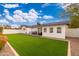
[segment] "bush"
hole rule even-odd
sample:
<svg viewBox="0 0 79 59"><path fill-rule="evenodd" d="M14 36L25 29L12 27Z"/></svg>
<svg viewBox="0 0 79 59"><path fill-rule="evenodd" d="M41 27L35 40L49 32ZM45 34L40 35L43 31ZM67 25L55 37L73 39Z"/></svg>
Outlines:
<svg viewBox="0 0 79 59"><path fill-rule="evenodd" d="M0 27L0 33L1 35L3 31L3 27Z"/></svg>
<svg viewBox="0 0 79 59"><path fill-rule="evenodd" d="M3 48L6 43L8 38L6 37L8 36L5 36L1 35L0 38L0 49L2 49L2 46Z"/></svg>

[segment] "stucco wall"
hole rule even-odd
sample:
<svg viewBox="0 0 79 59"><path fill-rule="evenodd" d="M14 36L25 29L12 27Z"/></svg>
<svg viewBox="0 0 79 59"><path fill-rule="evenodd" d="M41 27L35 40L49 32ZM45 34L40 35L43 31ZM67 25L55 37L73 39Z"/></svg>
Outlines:
<svg viewBox="0 0 79 59"><path fill-rule="evenodd" d="M38 31L38 28L32 28L31 31L33 32Z"/></svg>
<svg viewBox="0 0 79 59"><path fill-rule="evenodd" d="M31 28L26 28L26 32L27 34L31 34Z"/></svg>
<svg viewBox="0 0 79 59"><path fill-rule="evenodd" d="M10 34L21 33L30 34L31 30L31 28L26 28L25 30L21 29L22 30L10 29L5 29L3 30L3 34Z"/></svg>
<svg viewBox="0 0 79 59"><path fill-rule="evenodd" d="M66 32L66 36L69 37L79 37L79 28L74 28L72 29L68 28Z"/></svg>
<svg viewBox="0 0 79 59"><path fill-rule="evenodd" d="M16 30L8 29L4 29L3 32L3 34L11 34L20 33L22 31L20 30Z"/></svg>
<svg viewBox="0 0 79 59"><path fill-rule="evenodd" d="M61 38L65 39L66 26L67 25L60 25L56 26L46 26L42 28L42 36L53 37L57 38ZM57 27L61 27L62 29L62 33L57 33ZM50 33L49 28L50 28L53 27L53 33ZM47 32L44 32L44 28L47 28Z"/></svg>

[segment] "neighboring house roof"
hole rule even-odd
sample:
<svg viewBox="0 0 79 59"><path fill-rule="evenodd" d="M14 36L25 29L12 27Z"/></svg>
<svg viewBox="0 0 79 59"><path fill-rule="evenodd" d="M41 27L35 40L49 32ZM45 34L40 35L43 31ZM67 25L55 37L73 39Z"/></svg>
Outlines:
<svg viewBox="0 0 79 59"><path fill-rule="evenodd" d="M31 28L31 26L23 25L20 26L22 27Z"/></svg>
<svg viewBox="0 0 79 59"><path fill-rule="evenodd" d="M42 25L34 25L32 26L31 27L31 28L42 27Z"/></svg>

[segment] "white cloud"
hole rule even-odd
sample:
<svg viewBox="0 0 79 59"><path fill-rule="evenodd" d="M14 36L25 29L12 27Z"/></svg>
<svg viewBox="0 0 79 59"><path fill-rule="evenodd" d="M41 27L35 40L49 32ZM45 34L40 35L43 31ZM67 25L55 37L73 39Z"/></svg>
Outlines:
<svg viewBox="0 0 79 59"><path fill-rule="evenodd" d="M20 10L16 10L15 9L14 14L19 15L21 16L23 12Z"/></svg>
<svg viewBox="0 0 79 59"><path fill-rule="evenodd" d="M29 19L28 18L28 13L23 13L23 15L22 15L25 20Z"/></svg>
<svg viewBox="0 0 79 59"><path fill-rule="evenodd" d="M26 22L26 20L24 20L20 15L22 14L17 12L15 13L14 13L13 17L11 16L10 15L8 10L6 8L4 11L6 15L5 14L5 18L11 21L16 22Z"/></svg>
<svg viewBox="0 0 79 59"><path fill-rule="evenodd" d="M3 6L6 8L12 8L19 7L19 4L4 4Z"/></svg>
<svg viewBox="0 0 79 59"><path fill-rule="evenodd" d="M43 19L53 19L55 17L51 16L45 15L44 14Z"/></svg>
<svg viewBox="0 0 79 59"><path fill-rule="evenodd" d="M6 15L5 18L11 21L14 21L15 22L14 18L12 16L8 15Z"/></svg>
<svg viewBox="0 0 79 59"><path fill-rule="evenodd" d="M63 7L61 8L65 9L73 3L62 3L57 5L59 5L59 7Z"/></svg>
<svg viewBox="0 0 79 59"><path fill-rule="evenodd" d="M41 25L42 24L46 23L46 21L40 21Z"/></svg>
<svg viewBox="0 0 79 59"><path fill-rule="evenodd" d="M28 15L28 20L30 21L37 20L38 16L38 14L34 9L30 9L32 10L29 10Z"/></svg>
<svg viewBox="0 0 79 59"><path fill-rule="evenodd" d="M17 15L13 15L13 17L9 15L4 16L7 17L5 18L14 22L26 22L26 20L24 20L21 16Z"/></svg>
<svg viewBox="0 0 79 59"><path fill-rule="evenodd" d="M0 23L3 24L9 24L9 22L5 19L0 19Z"/></svg>
<svg viewBox="0 0 79 59"><path fill-rule="evenodd" d="M2 16L0 13L0 18Z"/></svg>
<svg viewBox="0 0 79 59"><path fill-rule="evenodd" d="M15 22L26 22L26 20L24 20L22 16L18 15L13 15L13 17L15 20Z"/></svg>
<svg viewBox="0 0 79 59"><path fill-rule="evenodd" d="M7 15L9 15L9 11L6 9L5 8L4 13Z"/></svg>
<svg viewBox="0 0 79 59"><path fill-rule="evenodd" d="M44 3L42 6L42 7L46 7L52 4L48 3Z"/></svg>
<svg viewBox="0 0 79 59"><path fill-rule="evenodd" d="M35 9L31 9L30 11L29 9L29 14L34 14L38 15L38 14Z"/></svg>
<svg viewBox="0 0 79 59"><path fill-rule="evenodd" d="M12 23L11 28L19 28L20 26L21 25L13 24Z"/></svg>
<svg viewBox="0 0 79 59"><path fill-rule="evenodd" d="M16 22L28 22L26 21L32 22L36 20L37 20L39 13L34 9L29 10L27 13L25 13L20 10L16 10L12 13L14 13L13 16L10 16L9 12L6 8L4 11L6 15L5 14L6 19Z"/></svg>
<svg viewBox="0 0 79 59"><path fill-rule="evenodd" d="M13 17L16 21L17 22L25 22L27 21L23 18L26 16L24 16L22 11L20 10L15 10L14 13Z"/></svg>
<svg viewBox="0 0 79 59"><path fill-rule="evenodd" d="M14 17L17 20L17 19L21 19L21 20L23 19L28 21L31 22L35 20L37 20L38 17L38 12L37 13L35 9L31 9L31 10L30 9L28 13L24 13L21 10L16 10L16 11L14 11ZM17 17L16 16L17 16ZM16 17L16 18L15 17Z"/></svg>
<svg viewBox="0 0 79 59"><path fill-rule="evenodd" d="M42 11L43 10L38 11L41 13Z"/></svg>
<svg viewBox="0 0 79 59"><path fill-rule="evenodd" d="M41 16L37 17L41 19L43 17Z"/></svg>

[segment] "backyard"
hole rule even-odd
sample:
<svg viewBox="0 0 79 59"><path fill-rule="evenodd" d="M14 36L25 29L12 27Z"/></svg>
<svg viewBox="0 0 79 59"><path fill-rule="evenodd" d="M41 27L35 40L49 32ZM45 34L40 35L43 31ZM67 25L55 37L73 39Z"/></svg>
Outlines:
<svg viewBox="0 0 79 59"><path fill-rule="evenodd" d="M9 42L19 55L24 56L66 56L67 55L68 43L65 41L56 40L54 39L55 40L47 38L38 36L34 36L22 34L7 34L8 38L8 40Z"/></svg>

